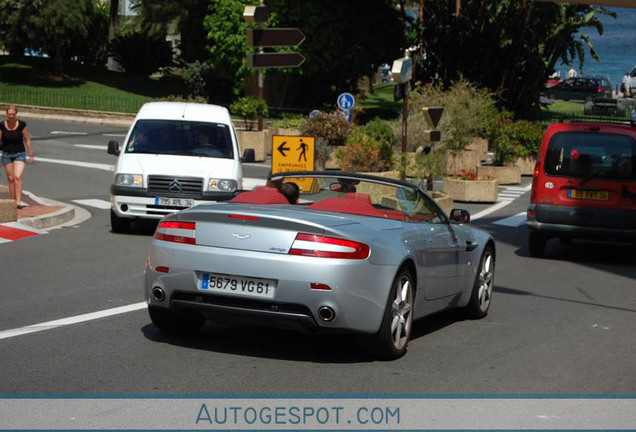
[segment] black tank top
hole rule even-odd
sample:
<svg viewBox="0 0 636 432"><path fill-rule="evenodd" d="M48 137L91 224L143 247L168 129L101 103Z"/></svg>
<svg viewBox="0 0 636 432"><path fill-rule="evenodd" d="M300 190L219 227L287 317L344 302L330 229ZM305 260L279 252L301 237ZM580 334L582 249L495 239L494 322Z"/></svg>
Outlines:
<svg viewBox="0 0 636 432"><path fill-rule="evenodd" d="M2 133L2 151L6 153L17 153L25 151L25 147L22 132L26 126L26 123L24 121L18 120L18 127L14 130L9 130L6 126L5 121L0 122L0 129Z"/></svg>

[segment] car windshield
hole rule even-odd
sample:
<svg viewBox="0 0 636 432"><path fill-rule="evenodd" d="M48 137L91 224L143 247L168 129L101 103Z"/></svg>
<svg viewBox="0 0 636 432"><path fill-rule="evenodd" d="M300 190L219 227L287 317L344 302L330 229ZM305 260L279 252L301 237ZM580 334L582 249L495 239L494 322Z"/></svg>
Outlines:
<svg viewBox="0 0 636 432"><path fill-rule="evenodd" d="M378 179L352 174L340 174L312 172L310 173L280 173L271 176L270 182L273 187L280 188L280 184L292 182L299 186L300 192L297 204L308 209L340 213L348 213L380 218L419 222L444 223L448 221L447 216L435 202L417 186L398 181Z"/></svg>
<svg viewBox="0 0 636 432"><path fill-rule="evenodd" d="M182 155L233 159L233 149L230 129L227 125L219 123L161 120L139 120L135 125L125 150L126 153L142 153Z"/></svg>
<svg viewBox="0 0 636 432"><path fill-rule="evenodd" d="M548 147L545 162L545 172L549 174L587 179L596 178L623 179L632 179L636 178L635 172L636 142L628 136L618 134L579 132L564 132L553 135Z"/></svg>

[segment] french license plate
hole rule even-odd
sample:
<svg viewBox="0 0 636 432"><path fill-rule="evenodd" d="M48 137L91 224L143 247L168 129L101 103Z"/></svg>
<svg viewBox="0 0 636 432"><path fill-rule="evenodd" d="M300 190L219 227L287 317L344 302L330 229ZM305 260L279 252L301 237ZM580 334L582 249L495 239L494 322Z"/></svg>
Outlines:
<svg viewBox="0 0 636 432"><path fill-rule="evenodd" d="M179 198L165 197L155 197L155 205L160 206L183 207L190 207L194 205L194 200L192 199Z"/></svg>
<svg viewBox="0 0 636 432"><path fill-rule="evenodd" d="M585 190L569 189L568 192L568 196L569 198L589 200L609 200L609 191L591 191Z"/></svg>
<svg viewBox="0 0 636 432"><path fill-rule="evenodd" d="M251 278L229 275L203 273L201 279L200 290L208 292L223 293L232 295L254 297L273 299L276 287L276 281L267 279Z"/></svg>

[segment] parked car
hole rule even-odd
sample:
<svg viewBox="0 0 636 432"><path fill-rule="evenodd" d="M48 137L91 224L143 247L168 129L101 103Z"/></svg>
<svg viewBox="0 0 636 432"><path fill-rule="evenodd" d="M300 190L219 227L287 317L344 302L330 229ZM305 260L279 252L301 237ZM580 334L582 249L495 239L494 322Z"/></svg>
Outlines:
<svg viewBox="0 0 636 432"><path fill-rule="evenodd" d="M414 319L449 308L461 308L470 318L482 318L487 314L493 292L495 264L495 243L492 236L469 225L469 213L464 210L452 210L450 217L421 189L409 183L372 176L340 172L290 172L270 176L270 185L293 181L301 188L298 204L290 204L277 187L266 187L244 192L228 202L202 204L166 217L159 222L151 245L145 270L145 295L151 320L161 331L198 330L207 320L234 323L248 323L316 332L353 332L370 337L374 354L383 359L395 359L405 354Z"/></svg>
<svg viewBox="0 0 636 432"><path fill-rule="evenodd" d="M108 153L118 156L111 188L111 226L113 232L125 232L134 219L159 219L167 215L204 201L223 201L233 198L235 191L242 187L242 162L254 161L254 149L247 149L242 158L236 133L227 109L221 106L193 103L169 102L153 102L142 105L121 147L117 141L108 142Z"/></svg>
<svg viewBox="0 0 636 432"><path fill-rule="evenodd" d="M561 123L550 125L547 129L540 148L534 172L530 204L527 213L527 226L529 230L529 251L532 256L542 256L549 238L557 238L566 243L573 239L588 239L636 243L636 128L626 125L599 123Z"/></svg>
<svg viewBox="0 0 636 432"><path fill-rule="evenodd" d="M590 100L594 98L611 98L613 94L611 83L607 78L597 77L590 77L584 76L582 77L568 78L553 86L548 89L548 93L551 99L573 100Z"/></svg>

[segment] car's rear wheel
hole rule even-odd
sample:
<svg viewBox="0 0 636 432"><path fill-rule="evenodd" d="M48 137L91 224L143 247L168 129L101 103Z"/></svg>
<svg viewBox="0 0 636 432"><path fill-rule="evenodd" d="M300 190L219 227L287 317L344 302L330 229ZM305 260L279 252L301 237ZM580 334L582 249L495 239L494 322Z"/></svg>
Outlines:
<svg viewBox="0 0 636 432"><path fill-rule="evenodd" d="M386 360L392 360L403 356L406 352L412 329L413 317L413 281L410 272L403 268L398 274L393 282L380 330L376 336L375 344L377 357Z"/></svg>
<svg viewBox="0 0 636 432"><path fill-rule="evenodd" d="M547 238L544 234L536 232L530 232L529 237L529 251L531 256L535 257L539 257L543 256L547 242Z"/></svg>
<svg viewBox="0 0 636 432"><path fill-rule="evenodd" d="M488 312L492 297L494 285L495 261L494 251L491 246L487 246L484 251L480 260L479 267L475 279L470 300L465 310L467 316L472 319L479 319L485 317Z"/></svg>
<svg viewBox="0 0 636 432"><path fill-rule="evenodd" d="M121 233L125 232L129 229L132 219L124 218L119 217L111 208L110 216L112 232L117 233Z"/></svg>
<svg viewBox="0 0 636 432"><path fill-rule="evenodd" d="M201 328L205 324L206 320L205 318L199 315L187 315L178 313L168 309L151 306L149 306L148 311L152 322L156 327L165 332L170 333L193 332Z"/></svg>

